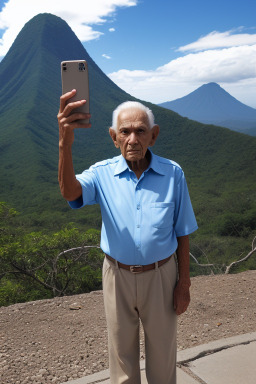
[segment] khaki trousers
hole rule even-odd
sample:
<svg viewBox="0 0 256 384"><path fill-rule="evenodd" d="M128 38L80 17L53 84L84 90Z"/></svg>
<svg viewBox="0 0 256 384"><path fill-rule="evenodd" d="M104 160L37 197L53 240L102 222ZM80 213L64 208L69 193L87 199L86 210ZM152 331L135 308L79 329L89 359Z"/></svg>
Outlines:
<svg viewBox="0 0 256 384"><path fill-rule="evenodd" d="M176 384L176 350L177 317L173 307L173 292L177 277L176 259L172 257L167 263L155 269L138 274L134 274L127 270L120 268L114 263L105 258L103 266L103 286L104 302L108 331L109 362L110 370L110 384L141 384L139 358L139 317L143 325L145 337L146 373L148 384Z"/></svg>

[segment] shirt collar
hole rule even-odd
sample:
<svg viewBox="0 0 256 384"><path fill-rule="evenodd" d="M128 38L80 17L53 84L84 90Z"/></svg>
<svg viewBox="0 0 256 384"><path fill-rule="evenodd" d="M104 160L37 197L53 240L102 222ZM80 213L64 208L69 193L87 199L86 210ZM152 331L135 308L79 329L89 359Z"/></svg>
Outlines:
<svg viewBox="0 0 256 384"><path fill-rule="evenodd" d="M116 168L115 166L114 176L118 175L124 172L128 169L129 169L129 168L125 159L121 154L119 157L119 161L117 163Z"/></svg>
<svg viewBox="0 0 256 384"><path fill-rule="evenodd" d="M149 148L148 150L150 151L151 155L151 161L149 165L148 169L150 168L155 172L161 175L165 175L165 174L161 166L161 162L160 164L158 156L153 153Z"/></svg>
<svg viewBox="0 0 256 384"><path fill-rule="evenodd" d="M150 169L151 169L155 172L161 175L164 175L164 172L161 167L161 164L159 163L158 156L154 155L152 151L149 149L148 149L151 154L151 160L148 168L145 172ZM122 155L120 155L119 160L117 164L114 172L114 176L118 175L126 171L127 170L129 170L129 168L125 159Z"/></svg>

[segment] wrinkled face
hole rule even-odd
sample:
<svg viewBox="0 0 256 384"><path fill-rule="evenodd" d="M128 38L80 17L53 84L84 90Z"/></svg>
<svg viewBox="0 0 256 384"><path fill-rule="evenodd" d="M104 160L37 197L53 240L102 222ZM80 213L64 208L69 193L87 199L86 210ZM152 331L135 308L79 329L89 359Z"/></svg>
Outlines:
<svg viewBox="0 0 256 384"><path fill-rule="evenodd" d="M128 109L121 112L118 117L117 128L117 132L110 130L110 134L113 140L116 147L120 149L123 156L126 160L131 162L138 161L144 159L146 153L149 146L152 146L155 142L156 138L158 134L158 126L154 126L151 130L149 126L148 118L146 113L139 109Z"/></svg>

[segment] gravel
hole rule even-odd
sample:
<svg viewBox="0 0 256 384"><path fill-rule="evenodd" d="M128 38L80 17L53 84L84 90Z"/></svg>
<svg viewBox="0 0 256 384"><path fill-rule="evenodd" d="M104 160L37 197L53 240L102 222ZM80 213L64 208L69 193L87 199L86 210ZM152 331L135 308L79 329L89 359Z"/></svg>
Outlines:
<svg viewBox="0 0 256 384"><path fill-rule="evenodd" d="M61 383L97 372L108 368L107 337L107 332L104 311L102 290L91 293L18 304L0 308L0 380L2 384L13 383L18 384L35 383ZM192 278L191 297L191 303L187 312L178 318L178 350L184 349L215 340L223 338L256 331L256 271L249 271L238 274L228 275L201 276ZM141 329L141 358L144 358L144 346L143 333Z"/></svg>

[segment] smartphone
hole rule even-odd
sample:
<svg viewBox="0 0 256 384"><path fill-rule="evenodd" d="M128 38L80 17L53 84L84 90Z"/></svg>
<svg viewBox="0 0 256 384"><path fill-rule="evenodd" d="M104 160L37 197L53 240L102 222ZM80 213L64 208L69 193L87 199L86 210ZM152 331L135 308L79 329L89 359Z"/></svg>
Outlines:
<svg viewBox="0 0 256 384"><path fill-rule="evenodd" d="M62 94L64 94L73 90L76 89L76 95L70 99L67 103L80 100L86 100L86 104L82 106L75 109L72 113L80 112L85 113L90 113L89 100L89 89L88 68L86 60L73 60L71 61L61 61ZM78 120L83 123L89 123L89 119Z"/></svg>

